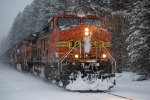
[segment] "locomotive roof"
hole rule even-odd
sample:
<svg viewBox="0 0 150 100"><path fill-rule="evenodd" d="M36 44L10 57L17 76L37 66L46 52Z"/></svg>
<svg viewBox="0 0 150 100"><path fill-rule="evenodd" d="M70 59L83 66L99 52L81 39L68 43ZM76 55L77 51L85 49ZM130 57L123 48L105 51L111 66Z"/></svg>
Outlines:
<svg viewBox="0 0 150 100"><path fill-rule="evenodd" d="M85 17L98 18L103 19L103 16L100 16L94 13L85 13L85 14L80 16L78 13L73 13L75 12L71 13L73 12L69 13L71 12L64 12L60 13L57 15L53 17L78 17L83 18L81 17L85 18L83 17L87 18Z"/></svg>

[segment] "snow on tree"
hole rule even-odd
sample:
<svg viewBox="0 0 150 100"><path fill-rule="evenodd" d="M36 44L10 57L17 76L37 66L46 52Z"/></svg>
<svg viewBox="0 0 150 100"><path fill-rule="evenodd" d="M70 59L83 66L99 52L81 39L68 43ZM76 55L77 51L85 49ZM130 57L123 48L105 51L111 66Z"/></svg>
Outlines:
<svg viewBox="0 0 150 100"><path fill-rule="evenodd" d="M18 34L20 39L24 39L26 37L30 34L32 33L32 28L31 24L32 20L31 11L30 13L31 9L31 6L26 6L26 7L23 12L22 15L21 24L22 22L22 29L19 34Z"/></svg>
<svg viewBox="0 0 150 100"><path fill-rule="evenodd" d="M38 15L36 26L36 30L37 32L42 31L42 30L46 25L48 20L52 15L51 16L52 12L51 14L52 10L53 5L52 7L51 2L50 0L41 0L41 3L39 13L39 17Z"/></svg>
<svg viewBox="0 0 150 100"><path fill-rule="evenodd" d="M10 45L13 45L19 41L25 40L23 39L28 36L34 32L35 32L35 26L36 28L35 24L37 21L37 16L39 16L39 11L40 7L39 9L40 1L42 0L34 0L31 5L26 6L23 12L19 13L14 21L14 22L10 31L8 35L10 38ZM14 44L11 44L12 43Z"/></svg>
<svg viewBox="0 0 150 100"><path fill-rule="evenodd" d="M22 13L18 13L18 14L13 23L11 30L9 32L8 37L10 41L7 42L10 42L10 46L11 46L18 42L19 38L19 35L22 31L22 22L21 24L22 20L21 22L22 18Z"/></svg>
<svg viewBox="0 0 150 100"><path fill-rule="evenodd" d="M118 68L116 69L121 70L123 68L127 67L128 66L127 61L127 52L126 48L127 46L126 42L127 34L127 25L128 23L125 17L124 18L125 14L123 13L115 13L114 15L113 13L111 17L109 17L109 30L111 34L111 51L113 52L111 52L114 58L115 58L117 62L117 66Z"/></svg>
<svg viewBox="0 0 150 100"><path fill-rule="evenodd" d="M146 1L138 1L133 4L134 6L134 8L130 14L131 15L130 22L130 27L129 31L130 35L128 36L127 41L129 45L128 45L127 49L129 52L129 54L128 54L130 58L131 64L133 66L133 70L140 73L141 74L145 74L150 73L150 53L149 38L148 38L150 35L150 18L149 5L148 0L144 0Z"/></svg>
<svg viewBox="0 0 150 100"><path fill-rule="evenodd" d="M53 0L55 1L47 0L41 0L40 11L39 9L39 14L36 25L36 31L39 32L37 31L42 31L43 28L46 27L48 21L51 17L55 15L60 11L62 10L63 6L64 5L60 2L58 1L60 0Z"/></svg>

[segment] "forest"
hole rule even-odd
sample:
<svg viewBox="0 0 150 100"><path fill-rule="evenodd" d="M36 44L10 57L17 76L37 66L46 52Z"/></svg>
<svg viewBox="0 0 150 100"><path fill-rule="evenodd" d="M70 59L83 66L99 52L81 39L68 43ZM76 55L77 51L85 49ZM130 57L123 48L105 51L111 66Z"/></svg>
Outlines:
<svg viewBox="0 0 150 100"><path fill-rule="evenodd" d="M150 76L150 1L148 0L33 0L33 1L30 5L26 6L23 12L19 12L15 19L7 37L1 41L1 47L5 47L2 52L4 53L7 50L13 45L29 36L31 34L37 32L41 32L46 25L47 25L47 21L53 16L58 14L59 12L64 11L74 11L78 9L81 9L87 12L92 12L100 16L104 16L105 22L104 28L110 32L111 34L111 52L114 58L116 59L117 63L117 71L120 72L125 70L128 71L132 71L145 76L146 77Z"/></svg>

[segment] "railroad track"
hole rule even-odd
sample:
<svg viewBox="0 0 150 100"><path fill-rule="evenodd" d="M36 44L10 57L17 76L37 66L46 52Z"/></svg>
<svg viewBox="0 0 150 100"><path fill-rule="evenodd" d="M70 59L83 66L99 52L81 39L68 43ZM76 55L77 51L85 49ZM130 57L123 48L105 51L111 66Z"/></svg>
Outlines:
<svg viewBox="0 0 150 100"><path fill-rule="evenodd" d="M124 99L122 100L133 100L133 99L123 96L111 93L107 92L102 92L107 94L110 95L111 95L118 98L123 98L120 100ZM92 96L88 96L91 98L93 98L93 100L101 100L99 98ZM117 99L115 100L119 100L121 99ZM109 99L111 100L111 98Z"/></svg>
<svg viewBox="0 0 150 100"><path fill-rule="evenodd" d="M120 98L127 100L134 100L131 98L119 95L112 93L111 93L107 91L85 91L87 92L83 91L71 91L74 92L87 93L106 93L106 94L114 96ZM93 100L100 100L98 98L92 97L93 98L95 99ZM91 97L91 96L90 95L90 97Z"/></svg>
<svg viewBox="0 0 150 100"><path fill-rule="evenodd" d="M104 93L118 97L129 100L133 100L134 99L130 98L123 96L115 94L108 92L104 92Z"/></svg>

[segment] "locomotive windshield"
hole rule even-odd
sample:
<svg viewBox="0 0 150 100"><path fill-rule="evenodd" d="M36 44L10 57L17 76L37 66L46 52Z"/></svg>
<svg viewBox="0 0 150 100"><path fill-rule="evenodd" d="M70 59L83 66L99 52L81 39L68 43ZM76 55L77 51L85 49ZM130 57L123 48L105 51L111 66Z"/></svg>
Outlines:
<svg viewBox="0 0 150 100"><path fill-rule="evenodd" d="M97 26L101 26L101 20L100 19L90 18L83 18L83 23L93 25Z"/></svg>
<svg viewBox="0 0 150 100"><path fill-rule="evenodd" d="M58 26L60 30L64 30L68 29L72 27L74 27L80 24L80 18L58 18Z"/></svg>

